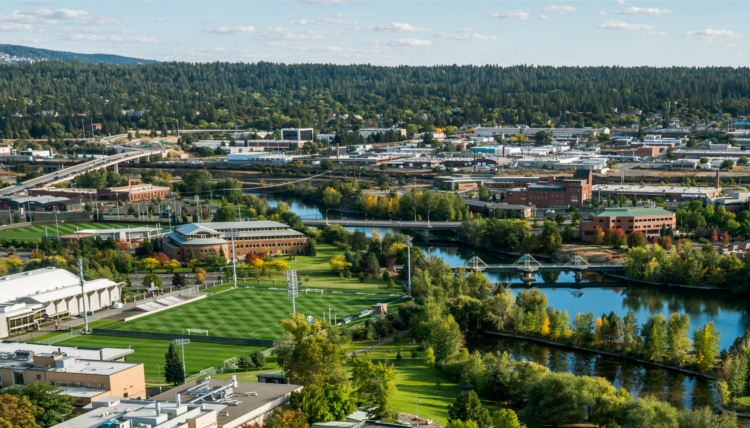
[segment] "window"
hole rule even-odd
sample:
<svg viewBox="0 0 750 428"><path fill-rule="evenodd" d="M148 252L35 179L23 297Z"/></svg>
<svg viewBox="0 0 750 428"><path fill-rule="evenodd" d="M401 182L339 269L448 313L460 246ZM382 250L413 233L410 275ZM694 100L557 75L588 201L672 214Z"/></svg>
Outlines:
<svg viewBox="0 0 750 428"><path fill-rule="evenodd" d="M23 372L13 372L14 376L14 384L17 385L24 385L24 379Z"/></svg>

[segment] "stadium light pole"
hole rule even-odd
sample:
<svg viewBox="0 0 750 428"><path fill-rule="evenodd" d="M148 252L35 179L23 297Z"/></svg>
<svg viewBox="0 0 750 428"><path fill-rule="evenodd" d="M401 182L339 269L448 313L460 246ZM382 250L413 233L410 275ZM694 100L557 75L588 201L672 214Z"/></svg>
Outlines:
<svg viewBox="0 0 750 428"><path fill-rule="evenodd" d="M57 238L58 240L60 239L58 222L57 217L57 215L61 212L57 209L54 210L55 217ZM11 223L12 225L12 222Z"/></svg>
<svg viewBox="0 0 750 428"><path fill-rule="evenodd" d="M173 344L177 345L181 345L182 349L182 354L183 372L184 378L186 378L185 357L184 349L184 345L189 344L190 344L190 339L173 339Z"/></svg>
<svg viewBox="0 0 750 428"><path fill-rule="evenodd" d="M240 233L238 228L230 228L225 231L225 236L231 237L232 249L232 258L233 274L233 278L234 288L237 288L236 264L235 242L235 238L238 238Z"/></svg>
<svg viewBox="0 0 750 428"><path fill-rule="evenodd" d="M81 288L82 292L82 297L84 320L85 325L84 330L87 335L89 331L88 324L86 302L86 298L84 286L84 281L82 260L80 257L78 260L78 274ZM59 234L58 237L59 239Z"/></svg>
<svg viewBox="0 0 750 428"><path fill-rule="evenodd" d="M410 261L410 249L412 245L412 238L410 235L406 235L407 254L408 258L407 270L408 272L408 294L412 293L411 292L411 282Z"/></svg>
<svg viewBox="0 0 750 428"><path fill-rule="evenodd" d="M296 271L294 270L286 270L287 278L287 297L292 299L293 313L296 314L295 298L298 297L298 287Z"/></svg>

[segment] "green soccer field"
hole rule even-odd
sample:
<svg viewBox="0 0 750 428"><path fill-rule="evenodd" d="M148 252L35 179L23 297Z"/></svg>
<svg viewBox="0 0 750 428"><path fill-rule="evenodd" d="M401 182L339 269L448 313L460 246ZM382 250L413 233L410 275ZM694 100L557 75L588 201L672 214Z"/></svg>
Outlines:
<svg viewBox="0 0 750 428"><path fill-rule="evenodd" d="M191 303L131 321L113 325L109 328L122 330L185 334L185 329L200 329L209 330L209 336L237 337L263 339L277 339L283 334L284 328L278 324L281 319L288 319L292 309L292 301L286 297L286 291L242 289L238 289L225 292ZM338 294L301 293L296 300L296 311L307 316L311 315L317 319L327 318L329 306L338 313L338 321L346 316L358 314L362 309L370 309L374 303L386 303L397 298L388 296L373 296Z"/></svg>
<svg viewBox="0 0 750 428"><path fill-rule="evenodd" d="M0 227L0 238L25 240L32 239L40 239L46 236L53 237L57 236L57 227L53 224L44 226L40 225L21 228L4 230ZM139 224L113 224L91 223L85 223L69 224L59 223L58 226L60 236L74 234L77 230L96 229L109 229L113 228L120 229L127 229L128 226L135 227L142 227L147 225L143 223Z"/></svg>
<svg viewBox="0 0 750 428"><path fill-rule="evenodd" d="M145 377L150 380L158 380L159 374L164 368L165 355L171 341L107 336L90 335L86 336L82 335L74 338L59 342L56 344L69 346L105 347L116 348L133 349L134 353L125 356L128 362L144 363ZM257 349L264 350L268 348L247 346L194 342L185 346L185 352L186 374L190 376L210 367L222 368L225 360L243 355L249 355ZM277 368L275 356L268 356L263 369L268 370ZM179 348L180 356L183 350Z"/></svg>

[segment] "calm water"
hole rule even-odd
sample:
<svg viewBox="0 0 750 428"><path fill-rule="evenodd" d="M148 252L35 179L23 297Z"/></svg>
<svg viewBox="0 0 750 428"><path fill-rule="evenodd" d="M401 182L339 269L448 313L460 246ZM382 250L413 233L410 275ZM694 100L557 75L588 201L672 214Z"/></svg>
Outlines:
<svg viewBox="0 0 750 428"><path fill-rule="evenodd" d="M706 378L690 376L669 370L665 370L633 363L626 360L602 356L592 353L570 351L533 342L487 335L470 335L466 345L471 349L477 349L483 352L506 351L518 361L522 360L531 361L545 366L554 372L570 372L577 375L604 377L619 388L624 388L635 397L651 395L678 408L712 406L715 401L712 381Z"/></svg>

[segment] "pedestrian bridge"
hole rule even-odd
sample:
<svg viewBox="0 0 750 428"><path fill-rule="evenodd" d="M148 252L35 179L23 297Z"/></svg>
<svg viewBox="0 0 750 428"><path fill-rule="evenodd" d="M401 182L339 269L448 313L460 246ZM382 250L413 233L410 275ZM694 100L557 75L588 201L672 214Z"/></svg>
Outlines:
<svg viewBox="0 0 750 428"><path fill-rule="evenodd" d="M474 270L496 272L517 272L526 273L572 271L586 271L615 272L624 270L624 266L620 263L589 263L584 259L577 255L573 257L566 263L541 263L529 254L525 254L511 264L487 264L478 257L474 256L465 263L463 267L467 269Z"/></svg>

